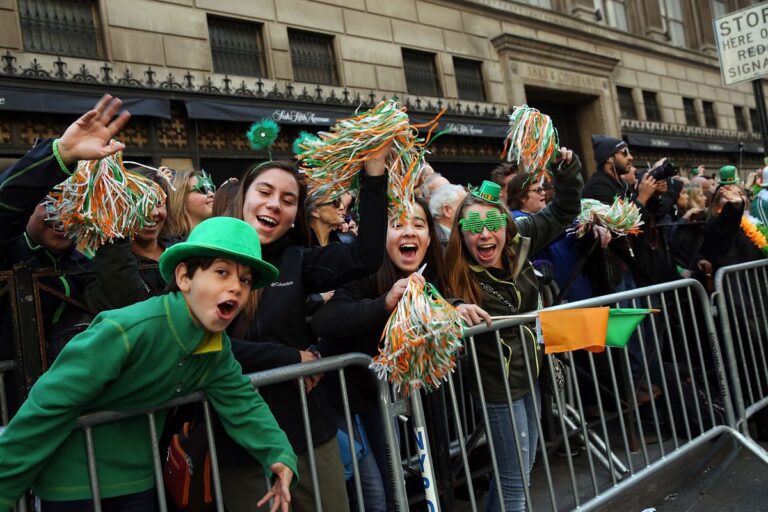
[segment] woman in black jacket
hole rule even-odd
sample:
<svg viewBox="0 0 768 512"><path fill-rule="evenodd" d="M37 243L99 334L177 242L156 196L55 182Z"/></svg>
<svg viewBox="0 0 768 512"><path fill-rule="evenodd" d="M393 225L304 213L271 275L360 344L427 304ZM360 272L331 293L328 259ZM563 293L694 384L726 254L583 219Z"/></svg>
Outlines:
<svg viewBox="0 0 768 512"><path fill-rule="evenodd" d="M236 200L238 216L253 226L259 234L264 259L277 267L281 273L276 281L253 296L231 329L231 336L251 343L255 351L262 351L258 365L243 364L243 371L250 372L314 360L318 353L313 346L314 340L305 319L305 299L308 294L336 289L339 285L374 272L381 264L386 229L387 187L385 164L390 149L386 147L365 164L365 171L361 173L360 236L353 244L331 243L324 247L305 247L307 238L303 210L306 191L296 165L287 161L271 161L255 166L244 174ZM320 379L307 377L304 381L307 385L310 422L323 510L348 510L343 469L335 437L337 429L334 415L330 413L327 392L324 386L316 387ZM299 458L300 483L292 494L292 506L294 511L315 510L307 453L299 392L295 383L284 383L259 389L280 425L286 432ZM225 504L229 511L252 510L264 479L259 477L258 464L228 439L219 442Z"/></svg>
<svg viewBox="0 0 768 512"><path fill-rule="evenodd" d="M406 289L410 276L426 263L424 278L442 289L443 257L437 234L426 203L418 198L412 215L404 219L390 217L387 230L385 259L377 273L345 285L337 289L332 299L312 316L312 331L321 338L319 346L322 355L334 355L352 352L362 352L372 356L377 354L382 331L386 323ZM387 475L387 462L382 419L375 406L376 387L370 372L361 368L351 368L346 372L351 413L360 415L380 475ZM490 323L490 317L477 306L464 304L459 307L461 316L475 324L481 318ZM370 508L366 499L366 510Z"/></svg>

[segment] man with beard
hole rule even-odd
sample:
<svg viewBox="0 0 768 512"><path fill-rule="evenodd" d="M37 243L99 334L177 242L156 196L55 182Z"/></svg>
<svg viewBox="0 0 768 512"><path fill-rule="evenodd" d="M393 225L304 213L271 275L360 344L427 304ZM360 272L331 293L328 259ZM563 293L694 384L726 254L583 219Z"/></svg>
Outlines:
<svg viewBox="0 0 768 512"><path fill-rule="evenodd" d="M636 192L622 176L628 174L633 167L633 158L625 141L605 135L592 135L592 144L598 168L589 179L583 190L582 197L594 199L606 204L612 204L617 197L634 201L646 217L645 206L657 191L661 191L667 184L662 180L657 182L648 171L638 183ZM644 269L640 268L632 241L625 237L613 239L606 250L595 249L585 267L585 271L592 281L594 294L601 295L636 288L634 274L643 274Z"/></svg>

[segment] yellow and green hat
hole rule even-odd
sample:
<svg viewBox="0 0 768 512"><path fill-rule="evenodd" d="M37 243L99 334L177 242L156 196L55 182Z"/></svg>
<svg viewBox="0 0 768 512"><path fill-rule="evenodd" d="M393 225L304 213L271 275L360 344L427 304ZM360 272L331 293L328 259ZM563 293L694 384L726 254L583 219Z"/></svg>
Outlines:
<svg viewBox="0 0 768 512"><path fill-rule="evenodd" d="M740 179L737 173L737 168L732 165L727 165L720 168L719 173L718 185L731 185L740 183Z"/></svg>
<svg viewBox="0 0 768 512"><path fill-rule="evenodd" d="M492 181L484 180L479 188L474 189L471 191L472 195L487 202L495 204L500 204L500 195L501 189L500 185Z"/></svg>

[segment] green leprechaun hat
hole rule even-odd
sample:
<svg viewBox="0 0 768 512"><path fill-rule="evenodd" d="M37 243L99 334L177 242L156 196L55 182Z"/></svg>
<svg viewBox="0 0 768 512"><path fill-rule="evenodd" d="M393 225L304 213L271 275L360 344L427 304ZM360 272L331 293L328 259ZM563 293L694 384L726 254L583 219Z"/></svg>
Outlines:
<svg viewBox="0 0 768 512"><path fill-rule="evenodd" d="M729 185L736 184L740 183L740 179L737 174L737 168L732 165L727 165L720 168L719 173L718 185Z"/></svg>
<svg viewBox="0 0 768 512"><path fill-rule="evenodd" d="M190 258L199 257L220 258L234 261L251 268L254 273L252 284L254 289L263 287L275 280L278 275L278 269L261 259L261 248L257 231L247 223L239 219L228 217L212 217L198 224L191 232L186 241L171 246L163 253L159 261L159 269L162 276L168 283L173 278L175 270L178 264Z"/></svg>
<svg viewBox="0 0 768 512"><path fill-rule="evenodd" d="M501 189L500 185L492 181L484 180L479 189L473 189L471 193L476 197L490 203L496 204L500 204L500 195Z"/></svg>

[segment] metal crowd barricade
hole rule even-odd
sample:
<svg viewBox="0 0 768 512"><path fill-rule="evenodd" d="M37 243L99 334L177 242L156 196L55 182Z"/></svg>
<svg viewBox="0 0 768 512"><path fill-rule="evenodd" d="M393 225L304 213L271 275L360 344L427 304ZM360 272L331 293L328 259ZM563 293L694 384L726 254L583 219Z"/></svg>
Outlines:
<svg viewBox="0 0 768 512"><path fill-rule="evenodd" d="M155 408L143 410L123 412L102 411L83 415L76 424L84 432L91 486L95 512L101 512L97 464L92 429L101 424L142 415L147 417L153 451L153 460L159 508L162 512L167 510L163 483L162 462L164 455L160 453L159 436L155 426L155 413L187 404L202 402L211 458L211 469L216 511L224 511L218 460L216 454L210 408L203 392L198 392L165 403ZM352 367L368 368L371 358L363 354L347 354L324 358L320 360L264 371L249 375L253 384L257 388L279 383L293 381L304 391L304 377L324 373L324 379L338 378L340 386L344 420L348 428L350 453L354 454L355 431L352 427L353 420L347 399L345 369ZM405 511L408 507L403 475L394 423L396 405L391 400L388 384L378 380L376 401L382 418L385 418L383 427L389 456L390 475L382 475L386 485L390 486L396 510ZM317 470L310 450L310 474L300 478L312 480L317 512L322 510L319 498L322 491L318 485ZM355 457L352 456L355 493L360 510L364 510L359 468ZM308 445L312 446L308 420L307 401L302 400L302 413ZM22 499L16 510L26 510L26 505Z"/></svg>
<svg viewBox="0 0 768 512"><path fill-rule="evenodd" d="M759 411L768 405L768 308L768 259L720 268L715 275L715 290L712 296L712 300L717 312L722 333L727 366L732 386L737 417L737 426L743 433L749 434L747 421Z"/></svg>
<svg viewBox="0 0 768 512"><path fill-rule="evenodd" d="M724 435L732 437L768 466L768 454L735 429L736 422L716 331L705 290L695 280L682 280L550 308L550 310L605 306L658 309L660 313L648 316L636 330L627 348L607 348L602 354L581 351L545 356L549 361L539 378L555 380L552 357L559 357L568 369L563 389L535 404L535 432L539 439L534 468L529 476L524 474L522 490L528 510L594 510L609 503L709 441ZM488 405L479 376L477 343L495 343L501 362L506 355L500 332L515 328L522 338L523 329L535 329L535 320L530 317L495 321L491 329L481 325L466 331L466 355L460 368L447 382L448 410L444 416L449 419L453 468L453 485L466 485L470 510L479 510L473 479L480 473L490 471L491 485L496 487L500 510L504 510L499 473L499 457L494 448L499 441L484 427L489 423ZM539 389L539 379L526 364L527 394ZM514 414L508 414L516 445L520 446L521 428ZM481 450L487 450L487 465L469 461ZM512 411L511 391L505 379L506 406ZM538 348L522 346L526 359ZM521 468L523 456L518 448L515 463ZM564 458L551 457L555 451Z"/></svg>

